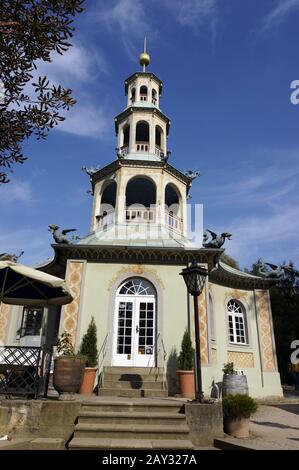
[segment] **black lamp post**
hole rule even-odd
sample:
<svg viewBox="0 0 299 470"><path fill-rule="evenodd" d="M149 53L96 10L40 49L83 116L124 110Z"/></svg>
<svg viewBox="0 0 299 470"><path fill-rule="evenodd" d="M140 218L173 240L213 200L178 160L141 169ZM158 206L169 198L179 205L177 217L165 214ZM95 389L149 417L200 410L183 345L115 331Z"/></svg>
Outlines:
<svg viewBox="0 0 299 470"><path fill-rule="evenodd" d="M202 292L205 284L206 277L208 273L207 269L200 267L195 261L190 266L182 270L181 274L183 277L189 293L193 296L194 302L194 313L195 335L196 357L196 382L195 401L203 402L202 380L201 371L200 339L199 323L199 319L198 300L199 296Z"/></svg>

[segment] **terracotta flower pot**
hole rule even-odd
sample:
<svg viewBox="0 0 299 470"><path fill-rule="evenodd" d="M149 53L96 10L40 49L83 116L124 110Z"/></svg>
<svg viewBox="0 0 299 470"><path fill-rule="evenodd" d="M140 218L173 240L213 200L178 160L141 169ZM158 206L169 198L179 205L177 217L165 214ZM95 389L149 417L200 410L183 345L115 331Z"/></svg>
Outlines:
<svg viewBox="0 0 299 470"><path fill-rule="evenodd" d="M53 384L54 388L60 393L78 393L83 379L83 374L85 365L83 360L80 358L59 357L54 360Z"/></svg>
<svg viewBox="0 0 299 470"><path fill-rule="evenodd" d="M85 367L84 375L82 384L79 393L82 394L91 395L93 392L95 381L96 376L97 368Z"/></svg>
<svg viewBox="0 0 299 470"><path fill-rule="evenodd" d="M179 378L180 392L181 396L185 398L192 398L192 400L195 396L195 383L194 370L190 371L178 370L177 373Z"/></svg>
<svg viewBox="0 0 299 470"><path fill-rule="evenodd" d="M225 418L224 423L224 432L229 435L238 438L245 438L249 436L249 428L250 418L237 418L233 419Z"/></svg>

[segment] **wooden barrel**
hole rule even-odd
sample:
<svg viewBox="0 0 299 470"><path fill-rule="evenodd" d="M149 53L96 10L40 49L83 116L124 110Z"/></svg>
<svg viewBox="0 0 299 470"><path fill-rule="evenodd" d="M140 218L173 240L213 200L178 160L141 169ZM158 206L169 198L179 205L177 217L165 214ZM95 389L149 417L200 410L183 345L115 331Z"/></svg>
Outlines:
<svg viewBox="0 0 299 470"><path fill-rule="evenodd" d="M248 395L248 387L247 378L245 375L229 374L224 374L223 377L222 392L222 396L241 394L244 395Z"/></svg>
<svg viewBox="0 0 299 470"><path fill-rule="evenodd" d="M61 393L65 392L72 393L77 393L82 385L85 366L85 361L79 358L73 358L61 357L55 359L54 362L53 385L56 390Z"/></svg>

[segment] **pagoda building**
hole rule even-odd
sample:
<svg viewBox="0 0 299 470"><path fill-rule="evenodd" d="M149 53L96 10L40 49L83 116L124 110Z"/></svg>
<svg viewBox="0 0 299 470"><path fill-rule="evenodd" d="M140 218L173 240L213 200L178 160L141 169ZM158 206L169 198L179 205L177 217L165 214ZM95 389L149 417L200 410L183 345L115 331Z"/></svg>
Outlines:
<svg viewBox="0 0 299 470"><path fill-rule="evenodd" d="M42 341L55 343L56 336L65 331L69 332L77 350L93 316L97 325L99 358L99 393L105 395L150 396L166 396L178 393L176 363L186 327L194 340L193 305L180 272L191 262L196 262L210 271L204 289L199 298L199 315L202 375L204 392L207 397L215 392L215 384L222 381L224 363L233 362L236 369L247 376L250 395L257 397L282 395L277 365L269 293L270 281L235 269L221 261L222 248L204 247L202 243L202 218L197 225L198 231L195 241L189 238L189 193L195 174L180 171L172 165L168 142L171 121L161 108L162 82L154 73L147 70L151 59L145 49L140 56L141 71L136 72L125 80L126 108L115 117L116 145L116 158L105 167L88 169L93 200L89 235L75 243L54 243L54 259L38 269L67 279L74 294L73 302L61 308L37 309L2 306L0 312L0 341L5 344L37 344ZM162 379L159 388L152 389L149 381L138 388L132 388L129 381L119 390L111 380L111 375L141 374L141 369L150 376L152 370Z"/></svg>

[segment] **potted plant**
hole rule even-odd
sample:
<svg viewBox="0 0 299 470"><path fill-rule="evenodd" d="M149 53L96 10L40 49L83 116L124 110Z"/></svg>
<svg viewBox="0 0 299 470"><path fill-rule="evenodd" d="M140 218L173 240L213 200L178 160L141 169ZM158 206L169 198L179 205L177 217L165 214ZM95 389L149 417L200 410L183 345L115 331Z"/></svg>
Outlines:
<svg viewBox="0 0 299 470"><path fill-rule="evenodd" d="M186 328L181 345L181 350L178 359L178 368L177 372L179 380L180 389L180 393L182 397L187 398L194 398L195 394L195 389L194 366L194 351L191 340L190 335Z"/></svg>
<svg viewBox="0 0 299 470"><path fill-rule="evenodd" d="M244 438L249 436L249 430L250 416L257 411L257 404L255 400L251 397L246 395L240 394L234 395L228 395L223 398L224 432L234 437L239 438Z"/></svg>
<svg viewBox="0 0 299 470"><path fill-rule="evenodd" d="M83 380L80 390L80 394L92 394L94 387L95 380L97 371L98 360L97 337L97 330L94 318L93 316L87 330L87 331L83 337L81 346L79 351L81 355L85 357L86 361L85 364L85 368Z"/></svg>
<svg viewBox="0 0 299 470"><path fill-rule="evenodd" d="M246 375L242 374L238 374L234 367L234 362L229 362L224 365L222 370L224 374L223 376L222 391L222 396L233 395L239 394L248 395L248 385Z"/></svg>
<svg viewBox="0 0 299 470"><path fill-rule="evenodd" d="M58 340L57 343L57 351L59 355L54 361L53 384L54 388L60 393L77 393L79 390L82 383L85 364L84 358L75 353L71 335L70 333L64 332Z"/></svg>

